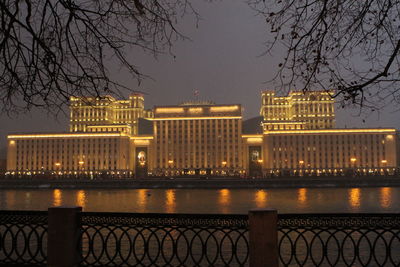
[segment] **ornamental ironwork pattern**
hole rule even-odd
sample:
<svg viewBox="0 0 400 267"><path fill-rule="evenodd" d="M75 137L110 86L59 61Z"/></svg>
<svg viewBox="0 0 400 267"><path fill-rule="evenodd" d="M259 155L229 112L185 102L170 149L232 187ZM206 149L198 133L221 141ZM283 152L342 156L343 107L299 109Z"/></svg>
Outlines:
<svg viewBox="0 0 400 267"><path fill-rule="evenodd" d="M164 214L82 213L82 264L86 265L111 266L120 265L151 266L247 266L249 254L248 231L248 219L246 215L207 215L185 214Z"/></svg>
<svg viewBox="0 0 400 267"><path fill-rule="evenodd" d="M161 214L90 213L81 213L82 227L82 265L99 266L125 266L129 265L144 266L247 266L249 262L248 215L231 215ZM281 266L400 266L400 214L286 214L278 216L278 246ZM47 250L47 212L21 211L0 211L0 265L16 265L39 266L46 264Z"/></svg>
<svg viewBox="0 0 400 267"><path fill-rule="evenodd" d="M0 265L16 265L39 266L46 265L47 253L47 212L35 211L0 211Z"/></svg>
<svg viewBox="0 0 400 267"><path fill-rule="evenodd" d="M400 266L400 214L287 214L285 215L279 215L278 226L278 238L279 254L281 266Z"/></svg>

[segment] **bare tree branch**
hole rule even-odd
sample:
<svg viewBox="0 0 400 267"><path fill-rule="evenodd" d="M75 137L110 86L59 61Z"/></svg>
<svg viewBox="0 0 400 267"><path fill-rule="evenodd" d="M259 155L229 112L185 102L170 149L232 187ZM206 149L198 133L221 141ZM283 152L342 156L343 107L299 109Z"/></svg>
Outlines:
<svg viewBox="0 0 400 267"><path fill-rule="evenodd" d="M156 55L172 45L174 40L185 37L176 29L177 20L187 12L197 15L188 0L88 0L84 1L62 0L1 0L0 5L0 98L2 105L1 110L7 112L16 112L34 107L41 107L51 110L58 110L62 104L67 102L70 96L78 95L99 96L105 94L118 94L124 86L110 78L109 69L117 62L128 70L130 74L140 82L143 76L136 64L129 59L127 52L134 47Z"/></svg>
<svg viewBox="0 0 400 267"><path fill-rule="evenodd" d="M264 16L273 36L273 40L268 42L267 54L277 50L283 49L282 61L277 67L277 72L273 81L279 81L276 88L311 90L315 89L336 90L335 98L340 96L341 101L375 108L383 105L389 101L399 103L400 95L399 89L400 71L399 57L400 43L400 0L367 0L363 1L353 0L247 0L250 6Z"/></svg>

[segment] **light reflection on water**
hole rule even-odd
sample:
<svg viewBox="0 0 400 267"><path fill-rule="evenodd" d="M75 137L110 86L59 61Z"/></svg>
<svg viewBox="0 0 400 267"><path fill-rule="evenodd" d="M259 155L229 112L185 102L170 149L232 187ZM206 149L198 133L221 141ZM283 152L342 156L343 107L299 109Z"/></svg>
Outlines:
<svg viewBox="0 0 400 267"><path fill-rule="evenodd" d="M361 202L361 189L359 188L352 188L350 189L349 190L349 198L348 196L349 203L352 208L356 210L360 208Z"/></svg>
<svg viewBox="0 0 400 267"><path fill-rule="evenodd" d="M49 206L72 205L82 206L84 211L136 212L183 213L231 213L244 214L254 208L276 208L281 213L321 213L344 212L400 212L400 188L392 187L384 187L380 188L303 188L281 189L110 189L91 189L87 190L57 189L25 190L20 189L14 190L0 190L0 209L27 210L46 210Z"/></svg>
<svg viewBox="0 0 400 267"><path fill-rule="evenodd" d="M231 199L230 190L228 189L220 189L219 192L218 203L220 208L220 212L223 213L229 213L231 203Z"/></svg>
<svg viewBox="0 0 400 267"><path fill-rule="evenodd" d="M297 196L299 207L306 207L307 205L307 189L305 188L299 188L298 191Z"/></svg>
<svg viewBox="0 0 400 267"><path fill-rule="evenodd" d="M62 204L62 191L59 189L54 189L53 192L53 206L61 206Z"/></svg>
<svg viewBox="0 0 400 267"><path fill-rule="evenodd" d="M138 189L137 192L138 197L136 202L138 209L139 207L138 212L140 212L142 213L146 211L147 203L147 197L148 199L147 190L145 189Z"/></svg>
<svg viewBox="0 0 400 267"><path fill-rule="evenodd" d="M77 206L81 206L83 208L81 209L85 209L86 205L86 194L84 190L78 190L76 196L76 204Z"/></svg>
<svg viewBox="0 0 400 267"><path fill-rule="evenodd" d="M380 206L385 209L389 209L392 204L392 188L388 187L384 187L380 189Z"/></svg>
<svg viewBox="0 0 400 267"><path fill-rule="evenodd" d="M259 208L265 208L267 203L267 192L265 190L261 189L256 191L255 196L256 207Z"/></svg>
<svg viewBox="0 0 400 267"><path fill-rule="evenodd" d="M165 191L166 197L165 205L166 207L166 213L176 213L176 203L175 194L175 190L171 189Z"/></svg>

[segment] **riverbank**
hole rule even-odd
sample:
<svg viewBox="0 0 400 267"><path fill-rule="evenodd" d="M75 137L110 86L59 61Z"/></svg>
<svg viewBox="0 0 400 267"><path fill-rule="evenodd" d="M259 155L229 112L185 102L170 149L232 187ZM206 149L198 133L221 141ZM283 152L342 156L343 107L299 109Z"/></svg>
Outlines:
<svg viewBox="0 0 400 267"><path fill-rule="evenodd" d="M400 177L388 176L361 176L357 177L280 177L264 179L240 178L208 178L177 178L173 179L167 178L136 179L102 180L82 180L76 179L72 180L48 179L10 179L0 180L0 189L50 189L54 188L65 189L94 189L98 188L107 189L139 189L148 188L175 189L182 188L189 189L194 188L198 189L243 188L301 188L305 187L310 188L354 187L400 187Z"/></svg>

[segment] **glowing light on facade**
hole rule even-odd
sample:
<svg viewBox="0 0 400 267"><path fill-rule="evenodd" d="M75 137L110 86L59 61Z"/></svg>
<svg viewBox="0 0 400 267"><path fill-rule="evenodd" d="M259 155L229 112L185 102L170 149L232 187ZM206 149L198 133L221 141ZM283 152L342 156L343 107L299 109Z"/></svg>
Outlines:
<svg viewBox="0 0 400 267"><path fill-rule="evenodd" d="M155 113L182 113L184 112L184 108L156 108L155 111Z"/></svg>
<svg viewBox="0 0 400 267"><path fill-rule="evenodd" d="M239 106L235 105L233 106L220 106L210 107L210 112L216 113L217 112L228 112L237 111L239 110Z"/></svg>
<svg viewBox="0 0 400 267"><path fill-rule="evenodd" d="M151 143L150 142L149 140L142 140L136 139L135 141L134 139L134 144L136 145L140 145L147 146Z"/></svg>
<svg viewBox="0 0 400 267"><path fill-rule="evenodd" d="M200 120L219 119L240 119L243 117L239 116L206 116L202 117L171 117L153 118L147 120L160 121L166 121L183 120Z"/></svg>
<svg viewBox="0 0 400 267"><path fill-rule="evenodd" d="M247 143L252 144L261 144L263 142L263 138L256 138L252 137L254 138L247 138Z"/></svg>
<svg viewBox="0 0 400 267"><path fill-rule="evenodd" d="M120 133L97 133L85 134L87 133L75 134L70 133L66 134L39 134L31 135L33 134L21 135L10 135L6 138L11 139L24 139L43 138L69 138L90 137L114 137L127 136L126 134Z"/></svg>
<svg viewBox="0 0 400 267"><path fill-rule="evenodd" d="M210 103L193 103L176 106L164 106L156 107L151 111L144 110L143 95L133 95L127 100L116 100L110 97L92 98L71 98L71 110L70 133L22 134L13 134L8 136L7 170L10 175L33 175L49 171L54 174L99 174L105 172L109 174L137 174L139 170L154 175L245 175L257 177L272 175L284 175L283 169L291 174L301 175L308 174L314 175L327 174L341 175L350 169L355 170L360 169L364 174L370 171L381 172L394 172L397 162L395 145L391 140L395 141L396 129L333 129L334 112L330 96L324 92L309 93L305 95L301 92L291 92L288 97L275 97L275 92L263 92L262 112L264 116L263 134L243 134L242 110L240 105L217 105ZM139 118L147 118L153 126L153 134L144 135L138 133ZM135 155L140 151L146 151L146 162L138 162ZM252 156L257 152L257 157ZM146 123L140 120L147 127Z"/></svg>
<svg viewBox="0 0 400 267"><path fill-rule="evenodd" d="M358 133L362 134L363 133L381 133L394 132L397 130L393 129L327 129L325 130L293 130L277 131L273 131L265 132L263 133L268 135L283 134L324 134L341 133L345 134L354 133Z"/></svg>
<svg viewBox="0 0 400 267"><path fill-rule="evenodd" d="M189 110L189 113L196 114L198 114L203 112L203 108L197 107L195 108L191 108L187 109Z"/></svg>

